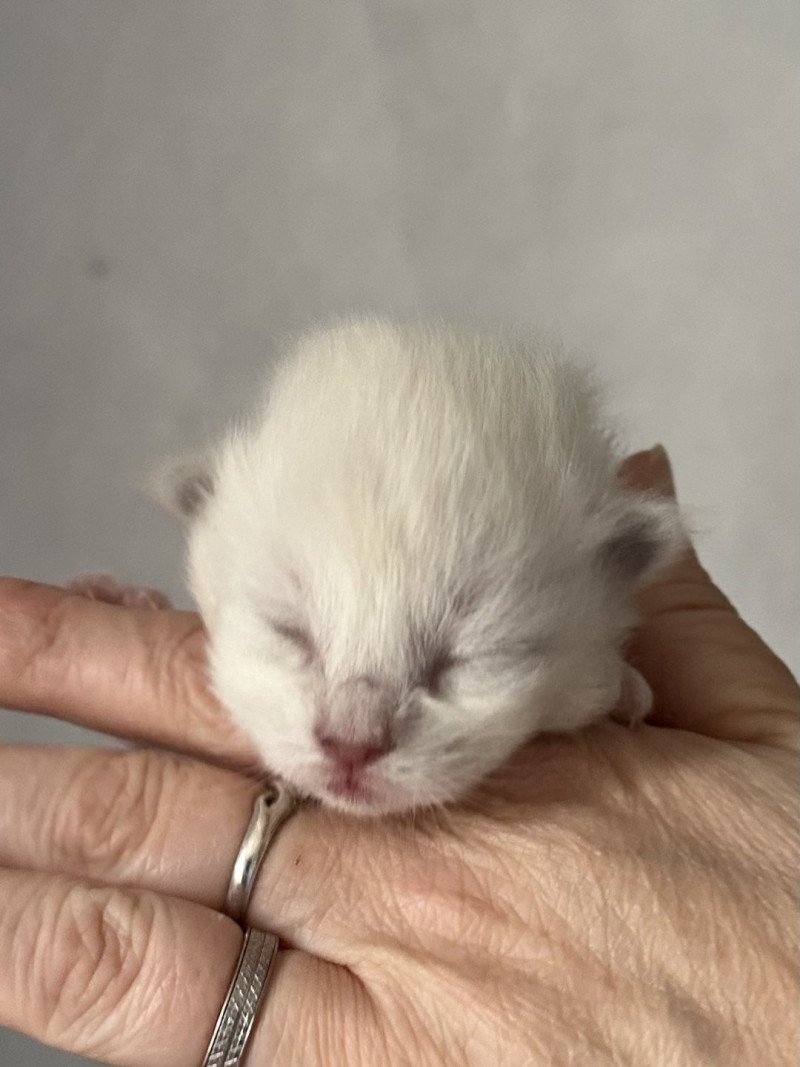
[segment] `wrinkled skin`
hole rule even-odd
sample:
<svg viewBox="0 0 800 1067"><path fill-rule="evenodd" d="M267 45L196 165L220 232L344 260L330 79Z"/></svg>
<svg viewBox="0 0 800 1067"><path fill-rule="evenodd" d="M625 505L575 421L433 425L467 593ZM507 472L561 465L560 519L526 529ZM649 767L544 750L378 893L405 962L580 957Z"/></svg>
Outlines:
<svg viewBox="0 0 800 1067"><path fill-rule="evenodd" d="M371 824L308 806L293 817L272 846L251 902L250 922L277 931L285 942L246 1063L291 1067L414 1065L790 1064L796 1061L798 988L797 684L786 669L740 619L690 555L642 598L643 623L629 654L656 692L652 723L632 730L610 721L572 737L537 739L464 804L445 812ZM204 636L194 615L95 604L50 587L10 580L0 582L0 701L191 754L189 759L150 749L126 752L0 748L0 986L0 1023L114 1065L199 1065L234 964L242 934L217 911L258 783L241 772L253 755L220 714L203 681ZM672 492L667 460L657 451L629 459L622 476L639 485Z"/></svg>

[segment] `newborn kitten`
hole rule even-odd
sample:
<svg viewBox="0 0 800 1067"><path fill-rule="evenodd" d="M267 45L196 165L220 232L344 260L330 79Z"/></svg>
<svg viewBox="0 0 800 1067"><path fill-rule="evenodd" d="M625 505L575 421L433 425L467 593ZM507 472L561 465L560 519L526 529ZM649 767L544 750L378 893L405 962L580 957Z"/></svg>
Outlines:
<svg viewBox="0 0 800 1067"><path fill-rule="evenodd" d="M620 706L639 718L650 709L647 685L621 658L620 649L634 620L631 592L673 558L683 539L675 503L623 488L616 479L618 458L586 372L551 345L534 339L487 338L372 319L350 322L303 337L277 370L255 417L203 457L174 463L162 485L171 506L188 520L189 582L210 634L210 669L216 693L256 744L266 765L301 792L352 812L375 814L452 801L503 761L537 732L575 730Z"/></svg>

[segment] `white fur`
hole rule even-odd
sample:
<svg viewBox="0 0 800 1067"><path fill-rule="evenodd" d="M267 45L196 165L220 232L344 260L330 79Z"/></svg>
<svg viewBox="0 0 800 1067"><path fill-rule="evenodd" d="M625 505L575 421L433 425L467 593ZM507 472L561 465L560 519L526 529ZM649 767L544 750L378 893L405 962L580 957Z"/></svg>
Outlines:
<svg viewBox="0 0 800 1067"><path fill-rule="evenodd" d="M348 322L304 337L280 365L253 420L232 432L210 458L214 489L189 530L189 581L210 632L212 681L221 700L254 740L268 766L302 791L354 810L378 812L446 802L460 795L536 732L578 728L614 708L622 687L621 643L634 618L629 597L634 584L670 559L681 539L675 506L621 490L615 476L618 459L585 370L542 340L459 335L451 330L368 320ZM325 762L312 733L319 716L336 732L355 737L388 728L397 746L368 770L370 802L341 801L327 791ZM657 550L635 574L618 564L604 546L643 519L656 534ZM432 693L422 687L432 662L444 654L457 660ZM352 680L366 675L382 699L351 700ZM308 632L314 649L274 632L267 619Z"/></svg>

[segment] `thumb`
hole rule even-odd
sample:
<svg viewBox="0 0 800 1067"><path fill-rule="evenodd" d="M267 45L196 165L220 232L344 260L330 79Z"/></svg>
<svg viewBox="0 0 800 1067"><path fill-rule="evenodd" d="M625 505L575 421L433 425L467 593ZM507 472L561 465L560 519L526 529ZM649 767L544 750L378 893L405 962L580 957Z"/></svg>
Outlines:
<svg viewBox="0 0 800 1067"><path fill-rule="evenodd" d="M783 748L797 748L800 716L800 688L788 668L739 616L729 601L713 583L689 545L684 555L655 583L639 595L641 623L630 645L629 660L642 672L654 691L653 724L688 730L726 740L767 742ZM663 448L659 447L629 457L620 468L620 476L628 485L674 498L675 490L669 459Z"/></svg>

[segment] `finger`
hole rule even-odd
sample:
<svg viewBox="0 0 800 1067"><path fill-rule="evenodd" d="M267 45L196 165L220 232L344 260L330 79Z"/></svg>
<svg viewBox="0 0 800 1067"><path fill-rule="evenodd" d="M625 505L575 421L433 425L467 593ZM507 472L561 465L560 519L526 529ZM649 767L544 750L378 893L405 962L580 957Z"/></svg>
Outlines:
<svg viewBox="0 0 800 1067"><path fill-rule="evenodd" d="M188 612L127 609L75 596L59 588L5 577L0 580L0 705L62 718L87 727L233 763L253 763L254 750L213 697L206 678L205 636L199 616Z"/></svg>
<svg viewBox="0 0 800 1067"><path fill-rule="evenodd" d="M241 946L242 932L232 920L192 903L154 894L95 887L71 880L0 869L0 957L5 962L0 977L0 1023L62 1049L122 1067L150 1067L154 1064L191 1067L201 1063L229 984ZM351 975L342 969L296 952L280 952L247 1061L288 1067L345 1062L323 1058L332 1053L331 1043L341 1032L341 1020L351 1015L358 990Z"/></svg>
<svg viewBox="0 0 800 1067"><path fill-rule="evenodd" d="M639 668L656 693L652 722L682 728L722 739L771 743L784 747L797 746L800 709L800 690L789 670L742 619L702 567L693 548L689 545L680 560L657 582L638 597L642 621L629 650L632 663ZM627 484L675 497L675 490L669 461L663 449L659 448L629 457L620 472Z"/></svg>
<svg viewBox="0 0 800 1067"><path fill-rule="evenodd" d="M191 903L164 897L89 886L73 881L0 869L0 954L5 964L0 982L0 1023L55 1046L109 1063L149 1067L156 1062L195 1067L200 1063L240 948L241 933L233 921Z"/></svg>
<svg viewBox="0 0 800 1067"><path fill-rule="evenodd" d="M261 784L233 772L159 752L0 746L0 867L34 871L179 896L218 910L223 907L233 867ZM368 823L353 824L311 806L295 813L274 837L253 894L248 920L275 931L289 943L337 958L343 941L352 940L352 906L358 896L363 924L372 910L379 929L380 894L406 841L396 827L385 827L379 846L374 843L374 828ZM382 868L382 885L370 885L369 863Z"/></svg>
<svg viewBox="0 0 800 1067"><path fill-rule="evenodd" d="M222 908L236 855L261 785L241 775L205 764L154 751L122 752L111 750L2 746L0 754L0 866L43 871L179 895L214 908Z"/></svg>

